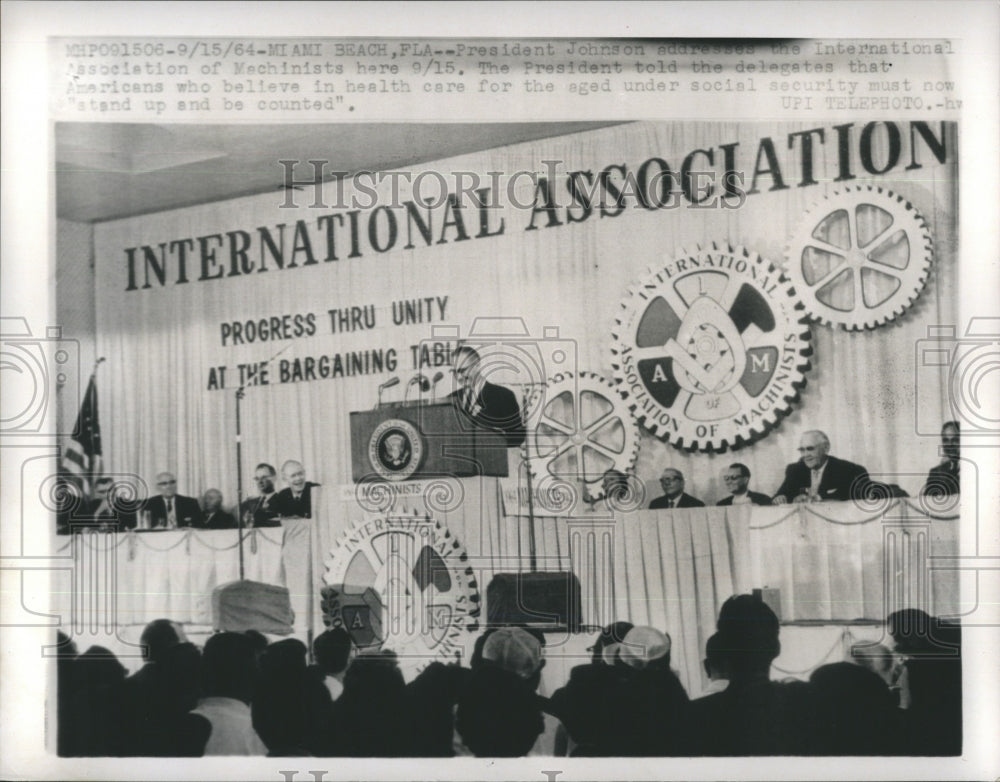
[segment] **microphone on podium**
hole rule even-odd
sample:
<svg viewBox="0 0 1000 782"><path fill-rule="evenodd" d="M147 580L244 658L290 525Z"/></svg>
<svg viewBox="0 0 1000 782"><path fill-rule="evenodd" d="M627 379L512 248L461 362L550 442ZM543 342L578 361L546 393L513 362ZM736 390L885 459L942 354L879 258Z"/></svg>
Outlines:
<svg viewBox="0 0 1000 782"><path fill-rule="evenodd" d="M399 384L400 380L398 376L394 376L382 384L378 385L378 391L377 402L375 408L377 409L383 403L381 402L383 391Z"/></svg>
<svg viewBox="0 0 1000 782"><path fill-rule="evenodd" d="M404 402L406 402L412 386L419 384L421 392L426 393L430 387L430 382L424 374L418 373L408 381L405 393L404 394Z"/></svg>
<svg viewBox="0 0 1000 782"><path fill-rule="evenodd" d="M433 392L437 385L444 377L444 372L439 370L435 374L432 379L430 385L430 389L432 392L433 397Z"/></svg>

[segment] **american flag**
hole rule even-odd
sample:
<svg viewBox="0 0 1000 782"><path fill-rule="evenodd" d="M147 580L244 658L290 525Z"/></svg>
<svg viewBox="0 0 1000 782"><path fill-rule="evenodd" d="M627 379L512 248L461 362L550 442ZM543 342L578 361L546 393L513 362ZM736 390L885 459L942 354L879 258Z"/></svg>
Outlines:
<svg viewBox="0 0 1000 782"><path fill-rule="evenodd" d="M92 488L92 476L99 474L102 451L100 426L99 422L97 393L95 377L91 376L78 416L73 434L63 456L61 465L64 478L77 485L83 496L89 496Z"/></svg>

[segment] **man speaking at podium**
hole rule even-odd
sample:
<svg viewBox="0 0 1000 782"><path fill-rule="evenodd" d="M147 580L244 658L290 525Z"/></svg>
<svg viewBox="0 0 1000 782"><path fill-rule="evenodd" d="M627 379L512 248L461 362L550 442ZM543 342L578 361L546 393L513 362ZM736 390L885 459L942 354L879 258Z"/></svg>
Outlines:
<svg viewBox="0 0 1000 782"><path fill-rule="evenodd" d="M501 434L505 439L508 447L518 447L524 442L526 434L517 399L514 393L506 388L487 382L481 373L481 356L472 346L462 345L454 353L455 373L459 388L447 397L472 420L478 427Z"/></svg>

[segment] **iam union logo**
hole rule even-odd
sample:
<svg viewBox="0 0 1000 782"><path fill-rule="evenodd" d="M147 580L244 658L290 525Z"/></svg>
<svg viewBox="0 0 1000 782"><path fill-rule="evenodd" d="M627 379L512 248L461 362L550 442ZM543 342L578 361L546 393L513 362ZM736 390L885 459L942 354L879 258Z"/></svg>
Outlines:
<svg viewBox="0 0 1000 782"><path fill-rule="evenodd" d="M682 253L664 265L658 265L632 289L622 306L615 333L615 378L638 418L654 435L688 450L719 451L738 447L763 436L796 401L809 366L810 336L802 309L789 282L767 261L745 249L715 244L690 254Z"/></svg>
<svg viewBox="0 0 1000 782"><path fill-rule="evenodd" d="M434 660L451 661L464 652L467 640L479 629L480 597L474 573L464 548L444 526L425 515L385 515L354 523L342 536L327 559L322 596L324 620L328 627L344 627L359 648L383 648L395 651L405 672L415 673Z"/></svg>

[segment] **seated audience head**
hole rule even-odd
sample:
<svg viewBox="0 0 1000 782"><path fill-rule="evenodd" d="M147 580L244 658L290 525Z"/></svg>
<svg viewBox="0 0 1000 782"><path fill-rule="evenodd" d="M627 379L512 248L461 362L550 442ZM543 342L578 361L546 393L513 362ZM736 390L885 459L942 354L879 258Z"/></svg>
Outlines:
<svg viewBox="0 0 1000 782"><path fill-rule="evenodd" d="M160 662L170 648L187 640L180 626L168 619L157 619L146 625L140 637L140 643L144 659L151 662Z"/></svg>
<svg viewBox="0 0 1000 782"><path fill-rule="evenodd" d="M255 655L258 658L265 651L269 644L267 637L262 633L256 630L250 629L244 631L244 634L251 639Z"/></svg>
<svg viewBox="0 0 1000 782"><path fill-rule="evenodd" d="M919 609L908 608L896 611L890 614L886 621L888 632L892 636L895 646L894 651L902 655L918 655L935 651L937 645L934 640L933 633L934 618Z"/></svg>
<svg viewBox="0 0 1000 782"><path fill-rule="evenodd" d="M889 685L894 684L896 669L896 659L891 650L881 644L863 643L857 643L851 646L849 661L873 672L879 676Z"/></svg>
<svg viewBox="0 0 1000 782"><path fill-rule="evenodd" d="M177 482L175 477L172 473L166 472L161 472L156 477L156 484L161 496L165 498L171 498L175 496L177 492Z"/></svg>
<svg viewBox="0 0 1000 782"><path fill-rule="evenodd" d="M720 652L730 666L731 679L767 676L771 663L780 654L780 643L779 639L780 623L772 609L758 597L748 594L729 597L720 610L717 624Z"/></svg>
<svg viewBox="0 0 1000 782"><path fill-rule="evenodd" d="M348 666L344 681L344 695L364 698L393 697L405 688L405 681L399 668L397 655L390 650L380 650L359 654Z"/></svg>
<svg viewBox="0 0 1000 782"><path fill-rule="evenodd" d="M839 662L820 666L811 674L809 682L816 699L814 707L821 726L817 739L823 754L840 755L899 755L902 723L900 711L895 702L894 696L884 680L872 671L849 662Z"/></svg>
<svg viewBox="0 0 1000 782"><path fill-rule="evenodd" d="M669 667L671 648L671 640L669 636L650 626L637 626L628 632L619 650L619 657L622 662L631 668L639 670L655 667Z"/></svg>
<svg viewBox="0 0 1000 782"><path fill-rule="evenodd" d="M620 646L628 632L633 629L634 625L626 621L619 621L605 627L598 636L593 646L588 649L592 654L592 663L604 663L613 665L617 658Z"/></svg>
<svg viewBox="0 0 1000 782"><path fill-rule="evenodd" d="M727 490L733 495L737 496L745 494L748 489L749 482L751 475L749 468L745 465L741 463L733 463L724 471L722 476Z"/></svg>
<svg viewBox="0 0 1000 782"><path fill-rule="evenodd" d="M326 675L337 675L343 673L348 665L353 648L351 638L344 628L336 627L322 633L314 639L313 650L317 665Z"/></svg>
<svg viewBox="0 0 1000 782"><path fill-rule="evenodd" d="M817 430L805 431L801 436L799 450L803 464L810 469L817 469L823 466L827 460L830 449L830 440L824 432Z"/></svg>
<svg viewBox="0 0 1000 782"><path fill-rule="evenodd" d="M267 463L259 463L255 469L254 478L259 494L264 495L274 494L275 488L274 480L277 474L275 468L271 465Z"/></svg>
<svg viewBox="0 0 1000 782"><path fill-rule="evenodd" d="M715 633L707 640L705 648L705 657L703 661L703 666L706 674L709 680L729 679L729 668L727 660L722 648L723 640L719 633Z"/></svg>
<svg viewBox="0 0 1000 782"><path fill-rule="evenodd" d="M271 644L265 649L259 660L262 673L266 671L285 673L292 671L306 668L307 648L303 642L294 638L288 638Z"/></svg>
<svg viewBox="0 0 1000 782"><path fill-rule="evenodd" d="M79 668L79 680L90 688L123 682L128 670L120 663L115 654L105 647L95 645L90 647L76 659L83 667Z"/></svg>
<svg viewBox="0 0 1000 782"><path fill-rule="evenodd" d="M529 752L544 729L544 723L535 687L519 675L496 665L485 664L474 671L458 700L455 725L465 745L478 757L521 757Z"/></svg>
<svg viewBox="0 0 1000 782"><path fill-rule="evenodd" d="M941 444L943 453L948 459L955 460L960 459L960 426L958 421L949 421L942 425L941 434Z"/></svg>
<svg viewBox="0 0 1000 782"><path fill-rule="evenodd" d="M537 637L521 627L501 627L489 635L483 647L483 660L516 675L521 679L531 684L532 688L537 687L544 662L542 655L542 645Z"/></svg>
<svg viewBox="0 0 1000 782"><path fill-rule="evenodd" d="M252 699L257 676L257 663L252 639L243 633L221 632L210 637L206 643L202 657L205 695L212 697L229 697L249 704Z"/></svg>
<svg viewBox="0 0 1000 782"><path fill-rule="evenodd" d="M296 494L300 493L304 490L306 479L304 467L301 462L294 460L287 460L282 466L281 471L282 479L292 490Z"/></svg>
<svg viewBox="0 0 1000 782"><path fill-rule="evenodd" d="M211 513L219 511L222 505L223 499L222 493L218 489L212 488L206 491L203 497L203 510L207 513Z"/></svg>
<svg viewBox="0 0 1000 782"><path fill-rule="evenodd" d="M675 468L668 467L661 472L660 480L660 484L665 496L672 498L678 497L684 492L685 484L685 480L682 472Z"/></svg>
<svg viewBox="0 0 1000 782"><path fill-rule="evenodd" d="M253 694L252 711L254 728L271 753L280 755L303 754L302 746L307 728L306 687L307 669L305 644L293 637L270 644L260 657L258 675Z"/></svg>
<svg viewBox="0 0 1000 782"><path fill-rule="evenodd" d="M410 738L406 697L406 685L395 654L388 650L359 654L346 669L343 682L343 692L336 704L336 724L334 742L338 747L337 753L365 757L378 756L399 756L408 754Z"/></svg>

